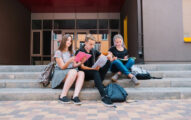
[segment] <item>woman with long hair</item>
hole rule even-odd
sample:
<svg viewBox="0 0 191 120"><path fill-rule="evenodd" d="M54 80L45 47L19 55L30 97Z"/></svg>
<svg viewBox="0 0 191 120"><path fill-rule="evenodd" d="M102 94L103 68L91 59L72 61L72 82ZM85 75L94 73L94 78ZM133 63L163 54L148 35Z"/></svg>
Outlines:
<svg viewBox="0 0 191 120"><path fill-rule="evenodd" d="M140 84L137 79L129 70L133 65L134 65L135 61L132 57L128 58L128 52L126 48L124 46L123 37L119 34L118 34L114 36L113 40L114 46L113 46L110 48L108 53L112 56L114 57L110 60L112 61L111 65L111 69L110 69L114 74L111 79L114 81L117 81L119 75L122 73L124 74L129 78L136 84L134 85L138 85ZM124 63L119 59L128 59L128 61Z"/></svg>
<svg viewBox="0 0 191 120"><path fill-rule="evenodd" d="M84 72L82 71L78 71L77 67L81 65L83 62L83 61L76 63L75 60L75 52L72 47L72 38L69 34L65 34L67 35L64 35L62 41L61 39L60 45L58 49L55 53L54 57L56 61L56 64L54 74L52 80L52 88L57 88L63 85L63 88L60 96L59 97L59 101L63 103L69 103L72 101L76 104L81 104L81 102L79 98L79 94L83 85L84 81ZM74 82L75 82L75 87L73 96L71 100L67 97L67 94L69 90ZM63 82L64 84L64 85L62 84Z"/></svg>

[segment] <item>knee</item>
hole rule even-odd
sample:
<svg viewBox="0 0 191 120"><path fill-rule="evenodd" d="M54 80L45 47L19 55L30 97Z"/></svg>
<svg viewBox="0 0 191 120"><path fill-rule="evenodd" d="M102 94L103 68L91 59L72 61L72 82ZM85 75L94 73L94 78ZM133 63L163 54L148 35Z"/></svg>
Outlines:
<svg viewBox="0 0 191 120"><path fill-rule="evenodd" d="M118 60L114 60L113 63L114 64L120 64L121 62L121 61L117 59Z"/></svg>
<svg viewBox="0 0 191 120"><path fill-rule="evenodd" d="M69 71L69 74L73 76L76 76L77 74L77 70L73 69Z"/></svg>
<svg viewBox="0 0 191 120"><path fill-rule="evenodd" d="M79 71L78 74L79 78L80 76L84 77L85 75L86 74L82 71Z"/></svg>
<svg viewBox="0 0 191 120"><path fill-rule="evenodd" d="M132 58L129 58L128 62L132 64L136 63L134 62L136 61Z"/></svg>

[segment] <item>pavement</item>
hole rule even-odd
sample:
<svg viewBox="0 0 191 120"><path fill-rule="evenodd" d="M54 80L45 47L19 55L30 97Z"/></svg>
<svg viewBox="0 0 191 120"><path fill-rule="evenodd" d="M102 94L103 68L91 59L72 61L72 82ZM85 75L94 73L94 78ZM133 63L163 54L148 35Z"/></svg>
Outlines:
<svg viewBox="0 0 191 120"><path fill-rule="evenodd" d="M127 102L119 103L115 103L116 107L107 107L103 105L101 101L82 101L83 103L82 105L66 104L62 104L55 100L53 101L0 101L0 120L191 120L191 99L181 99L177 100L128 100Z"/></svg>

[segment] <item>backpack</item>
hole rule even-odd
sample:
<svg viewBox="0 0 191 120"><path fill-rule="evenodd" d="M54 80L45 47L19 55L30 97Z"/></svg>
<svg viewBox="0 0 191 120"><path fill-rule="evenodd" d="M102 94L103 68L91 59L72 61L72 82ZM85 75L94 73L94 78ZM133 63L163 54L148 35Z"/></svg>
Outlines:
<svg viewBox="0 0 191 120"><path fill-rule="evenodd" d="M126 101L128 95L124 88L117 84L110 83L105 89L106 94L110 97L112 102L122 102Z"/></svg>
<svg viewBox="0 0 191 120"><path fill-rule="evenodd" d="M44 87L47 87L49 85L53 75L55 66L55 60L54 62L50 62L45 68L43 72L41 74L41 79L40 83L43 84Z"/></svg>
<svg viewBox="0 0 191 120"><path fill-rule="evenodd" d="M132 66L131 69L131 73L136 76L136 78L140 80L153 79L163 79L160 77L152 77L149 72L142 68L136 66Z"/></svg>

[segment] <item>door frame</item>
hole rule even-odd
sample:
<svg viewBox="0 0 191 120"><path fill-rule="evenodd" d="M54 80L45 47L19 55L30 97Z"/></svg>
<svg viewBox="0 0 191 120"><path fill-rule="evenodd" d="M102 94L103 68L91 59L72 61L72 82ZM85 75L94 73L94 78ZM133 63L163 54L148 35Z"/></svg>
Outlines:
<svg viewBox="0 0 191 120"><path fill-rule="evenodd" d="M42 46L43 42L42 44L43 40L42 42L43 39L42 30L32 30L31 33L31 39L30 43L31 41L30 52L30 62L32 65L32 57L41 57L42 55ZM40 32L40 54L33 54L33 44L34 46L33 33L36 32Z"/></svg>
<svg viewBox="0 0 191 120"><path fill-rule="evenodd" d="M91 33L89 31L91 30L87 29L78 29L76 30L75 31L75 49L77 49L77 44L78 40L77 37L78 39L77 34L79 32L85 32L87 34Z"/></svg>

